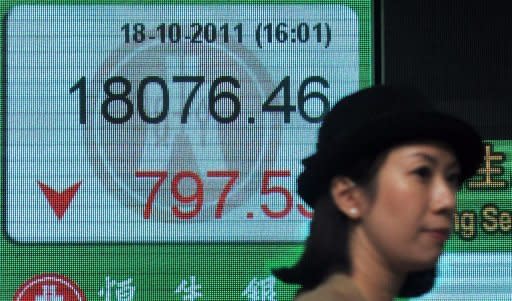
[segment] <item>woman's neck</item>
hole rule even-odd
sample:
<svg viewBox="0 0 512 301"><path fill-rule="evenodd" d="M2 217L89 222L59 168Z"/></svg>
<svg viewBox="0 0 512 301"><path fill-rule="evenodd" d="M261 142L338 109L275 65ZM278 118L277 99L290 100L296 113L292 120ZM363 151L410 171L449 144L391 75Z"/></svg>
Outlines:
<svg viewBox="0 0 512 301"><path fill-rule="evenodd" d="M389 265L375 249L365 235L358 231L354 231L352 239L350 254L358 254L354 256L351 255L352 261L352 269L351 278L364 296L366 301L391 301L398 293L405 279L405 273L393 271Z"/></svg>

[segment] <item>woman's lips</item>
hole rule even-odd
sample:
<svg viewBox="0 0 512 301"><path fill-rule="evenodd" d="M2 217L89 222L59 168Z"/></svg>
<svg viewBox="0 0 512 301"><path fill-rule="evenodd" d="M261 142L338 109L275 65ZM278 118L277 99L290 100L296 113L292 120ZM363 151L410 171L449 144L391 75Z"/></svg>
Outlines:
<svg viewBox="0 0 512 301"><path fill-rule="evenodd" d="M426 233L434 239L438 241L444 242L445 241L448 239L450 233L449 229L428 229L430 230L425 230Z"/></svg>

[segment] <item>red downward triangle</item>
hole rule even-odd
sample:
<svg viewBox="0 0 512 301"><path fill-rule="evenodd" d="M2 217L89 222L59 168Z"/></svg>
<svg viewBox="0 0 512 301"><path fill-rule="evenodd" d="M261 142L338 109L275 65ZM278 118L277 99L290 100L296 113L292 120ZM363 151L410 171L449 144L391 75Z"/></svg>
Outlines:
<svg viewBox="0 0 512 301"><path fill-rule="evenodd" d="M71 202L76 193L81 185L81 181L76 183L72 186L60 193L48 186L43 183L38 181L37 183L41 190L44 194L53 210L59 220L63 217Z"/></svg>

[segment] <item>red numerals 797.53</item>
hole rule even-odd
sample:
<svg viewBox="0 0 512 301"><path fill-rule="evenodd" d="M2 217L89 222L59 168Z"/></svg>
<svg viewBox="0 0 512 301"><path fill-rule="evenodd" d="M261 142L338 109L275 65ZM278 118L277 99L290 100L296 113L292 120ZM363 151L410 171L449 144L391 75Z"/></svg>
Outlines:
<svg viewBox="0 0 512 301"><path fill-rule="evenodd" d="M197 173L190 171L180 171L171 179L171 191L172 195L180 204L193 205L192 210L184 211L177 205L171 205L172 214L179 219L186 220L196 217L201 211L204 201L204 186L203 182ZM279 170L275 171L270 171L266 170L263 174L261 190L261 195L280 194L284 197L284 204L281 210L272 210L269 205L265 203L261 204L261 210L267 216L274 219L282 218L288 215L293 208L293 198L291 193L284 187L270 184L271 178L280 177L290 177L290 171ZM224 178L228 179L222 190L216 205L214 216L217 219L222 218L223 211L227 200L227 196L240 176L239 171L207 171L207 177ZM168 178L168 171L136 171L134 176L142 178L157 178L147 198L143 214L144 219L150 219L152 208L157 194L164 181ZM180 182L185 179L192 180L195 185L195 192L191 194L187 195L182 194L179 189ZM297 207L299 213L306 218L311 218L313 213L307 210L305 206L298 204Z"/></svg>

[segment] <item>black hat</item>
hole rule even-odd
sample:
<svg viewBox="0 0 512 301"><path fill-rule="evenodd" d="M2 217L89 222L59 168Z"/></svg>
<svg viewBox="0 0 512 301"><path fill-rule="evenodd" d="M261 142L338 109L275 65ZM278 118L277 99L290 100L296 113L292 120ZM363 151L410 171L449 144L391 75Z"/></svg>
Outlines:
<svg viewBox="0 0 512 301"><path fill-rule="evenodd" d="M374 155L393 146L409 141L425 139L443 142L452 148L460 164L461 170L461 180L465 180L473 175L480 165L484 152L480 136L469 124L452 116L436 111L415 89L384 86L378 86L365 89L341 99L325 117L319 131L315 154L303 160L304 170L297 180L297 190L299 195L313 208L319 196L328 192L330 180L335 176L340 174L358 159L364 156Z"/></svg>

